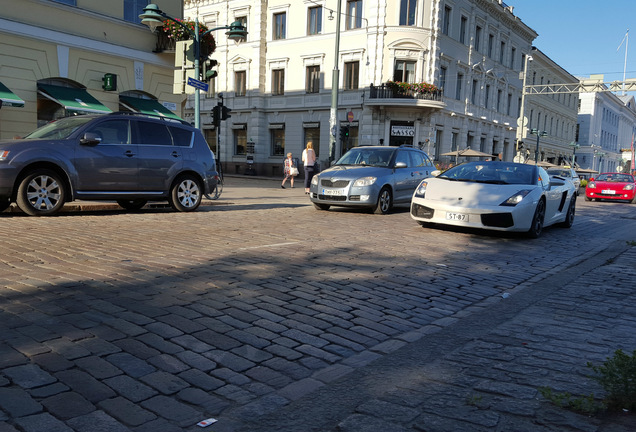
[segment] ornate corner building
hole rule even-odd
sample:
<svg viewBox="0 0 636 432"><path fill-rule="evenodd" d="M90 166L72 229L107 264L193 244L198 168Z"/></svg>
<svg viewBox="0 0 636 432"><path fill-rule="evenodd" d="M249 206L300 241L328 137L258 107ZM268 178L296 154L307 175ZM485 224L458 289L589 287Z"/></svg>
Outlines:
<svg viewBox="0 0 636 432"><path fill-rule="evenodd" d="M438 162L452 161L442 153L468 147L511 161L516 154L517 124L522 96L521 73L537 33L513 14L513 8L498 0L423 1L419 0L341 0L339 32L337 31L338 0L306 0L294 2L275 0L237 0L205 1L185 0L184 17L197 18L209 27L215 27L239 20L247 27L248 37L238 45L228 41L222 33L216 35L217 50L211 57L219 62L218 72L201 104L202 124L210 143L219 143L215 151L229 173L243 173L249 155L260 175L281 174L283 159L288 151L298 156L307 142L312 141L322 164L329 162L330 134L335 134L334 155L336 159L350 147L360 145L408 145L421 148ZM231 118L221 124L219 132L212 126L211 113L220 93L232 111ZM337 128L331 128L330 117L336 67L337 71ZM348 126L348 135L343 140L337 131L342 126ZM194 114L190 99L186 105L186 118Z"/></svg>

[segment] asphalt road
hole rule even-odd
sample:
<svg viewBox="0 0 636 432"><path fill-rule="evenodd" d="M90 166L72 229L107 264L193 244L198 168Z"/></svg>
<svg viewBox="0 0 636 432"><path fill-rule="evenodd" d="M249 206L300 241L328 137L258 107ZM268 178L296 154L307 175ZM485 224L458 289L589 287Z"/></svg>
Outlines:
<svg viewBox="0 0 636 432"><path fill-rule="evenodd" d="M186 215L158 207L134 213L117 210L115 206L73 207L57 217L35 218L16 213L0 214L0 431L210 431L537 430L602 430L603 421L560 413L537 422L532 419L551 408L528 383L513 392L499 380L496 392L482 380L436 393L441 382L448 384L453 366L465 370L494 359L492 354L473 355L494 348L528 312L545 298L562 305L567 320L582 318L575 303L579 296L592 304L594 296L581 295L584 288L593 291L609 279L592 279L593 271L631 253L631 241L635 241L636 205L579 201L573 228L548 228L537 241L517 235L421 228L403 208L385 216L347 210L315 211L301 187L280 189L278 180L228 177L222 198ZM626 328L606 323L611 314L633 312L618 309L595 318L606 333L590 350L567 346L580 363L605 358L621 340L631 353L636 324L632 320ZM478 401L508 389L508 409L495 412L465 400ZM537 382L551 382L552 373L567 373L550 365L534 364ZM403 382L418 386L419 398L394 395ZM454 410L439 417L434 416L453 395ZM210 417L219 421L203 429L194 424ZM506 428L513 417L524 427ZM563 323L553 322L550 332L558 332ZM525 326L544 324L525 318ZM581 390L580 376L571 384ZM625 299L634 297L631 292L621 292ZM456 356L438 365L451 352Z"/></svg>

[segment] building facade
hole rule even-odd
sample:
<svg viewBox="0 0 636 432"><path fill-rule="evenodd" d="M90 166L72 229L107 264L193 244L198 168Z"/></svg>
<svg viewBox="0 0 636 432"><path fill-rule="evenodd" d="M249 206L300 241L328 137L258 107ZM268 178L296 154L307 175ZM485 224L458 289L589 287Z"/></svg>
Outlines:
<svg viewBox="0 0 636 432"><path fill-rule="evenodd" d="M571 165L573 156L576 149L576 135L578 116L578 93L556 92L548 94L537 94L530 91L525 97L523 113L523 120L519 120L519 130L520 138L523 143L520 153L522 159L535 160L560 165L566 163ZM576 83L580 80L563 69L539 49L533 46L528 62L526 81L526 87ZM532 129L539 133L532 134Z"/></svg>
<svg viewBox="0 0 636 432"><path fill-rule="evenodd" d="M201 103L202 125L209 141L218 144L215 151L228 173L243 173L248 158L253 159L256 172L262 175L279 175L284 157L289 151L297 158L307 142L312 141L323 166L330 162L330 134L336 135L333 158L337 158L350 147L360 145L410 145L422 148L438 162L455 162L454 158L442 154L468 147L510 161L515 155L517 118L519 114L522 84L520 73L537 34L513 14L513 9L499 0L381 0L377 1L343 0L340 16L340 40L336 50L338 0L306 0L295 2L276 0L244 0L202 1L186 0L184 17L197 18L211 29L239 20L247 26L247 39L239 44L229 43L223 34L217 34L217 48L212 57L219 62L218 73ZM220 102L220 93L224 104L232 109L231 118L221 123L219 135L212 124L211 109ZM330 129L330 112L335 68L337 69L338 127ZM191 97L186 105L186 119L191 119L194 111ZM340 129L345 126L349 136L341 140Z"/></svg>
<svg viewBox="0 0 636 432"><path fill-rule="evenodd" d="M153 53L158 39L137 18L148 1L134 0L115 0L107 2L92 0L0 0L0 99L0 140L24 135L39 126L57 118L81 113L104 113L121 110L149 112L180 116L185 96L172 93L173 81L174 55ZM183 2L179 0L164 0L161 7L170 15L180 18L183 13Z"/></svg>
<svg viewBox="0 0 636 432"><path fill-rule="evenodd" d="M580 147L576 153L576 161L581 167L600 172L614 172L624 169L623 154L631 159L631 151L625 151L631 149L636 131L636 104L633 96L627 95L617 95L610 92L596 92L594 93L581 93L578 112L579 124L578 143ZM591 80L598 79L602 82L602 77L591 76Z"/></svg>

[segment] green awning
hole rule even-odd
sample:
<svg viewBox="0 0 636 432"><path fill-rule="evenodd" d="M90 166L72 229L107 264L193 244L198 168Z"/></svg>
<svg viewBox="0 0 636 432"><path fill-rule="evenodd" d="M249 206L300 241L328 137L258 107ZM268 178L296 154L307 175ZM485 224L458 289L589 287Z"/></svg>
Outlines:
<svg viewBox="0 0 636 432"><path fill-rule="evenodd" d="M4 85L0 82L0 106L23 107L25 104L25 102L11 91Z"/></svg>
<svg viewBox="0 0 636 432"><path fill-rule="evenodd" d="M120 103L132 111L147 114L163 116L183 120L156 100L126 96L120 95Z"/></svg>
<svg viewBox="0 0 636 432"><path fill-rule="evenodd" d="M80 113L109 113L113 111L102 104L88 93L85 89L65 87L53 85L38 84L38 90L46 97L56 102L68 110Z"/></svg>

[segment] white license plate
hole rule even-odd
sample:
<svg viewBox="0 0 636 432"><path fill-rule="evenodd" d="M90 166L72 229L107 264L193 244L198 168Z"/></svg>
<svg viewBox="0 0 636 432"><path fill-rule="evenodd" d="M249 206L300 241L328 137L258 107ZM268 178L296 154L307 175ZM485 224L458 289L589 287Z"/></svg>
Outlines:
<svg viewBox="0 0 636 432"><path fill-rule="evenodd" d="M322 194L324 195L339 196L344 195L344 191L340 190L335 190L323 189Z"/></svg>
<svg viewBox="0 0 636 432"><path fill-rule="evenodd" d="M613 195L617 192L613 190L602 190L602 194L611 195Z"/></svg>
<svg viewBox="0 0 636 432"><path fill-rule="evenodd" d="M460 221L468 221L468 215L466 214L458 213L446 212L446 218L447 220Z"/></svg>

